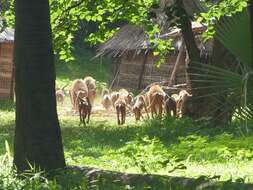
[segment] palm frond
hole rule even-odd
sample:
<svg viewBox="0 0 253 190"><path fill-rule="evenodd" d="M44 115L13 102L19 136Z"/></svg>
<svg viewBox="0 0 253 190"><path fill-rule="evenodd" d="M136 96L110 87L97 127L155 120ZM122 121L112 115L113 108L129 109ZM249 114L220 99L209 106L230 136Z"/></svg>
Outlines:
<svg viewBox="0 0 253 190"><path fill-rule="evenodd" d="M247 9L245 9L245 10L232 16L223 18L221 22L216 26L216 33L215 37L234 55L244 64L248 66L249 68L253 69L252 66L252 56L251 51L252 47L251 43L250 24L250 17L249 13Z"/></svg>

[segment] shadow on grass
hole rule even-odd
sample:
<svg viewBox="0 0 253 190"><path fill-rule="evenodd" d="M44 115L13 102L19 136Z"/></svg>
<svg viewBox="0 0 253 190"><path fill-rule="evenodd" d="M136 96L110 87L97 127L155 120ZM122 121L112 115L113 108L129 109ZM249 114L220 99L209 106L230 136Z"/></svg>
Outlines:
<svg viewBox="0 0 253 190"><path fill-rule="evenodd" d="M156 175L144 174L133 174L116 172L105 170L101 170L93 168L83 167L68 167L68 169L61 172L56 178L58 184L65 188L69 189L78 187L82 189L92 189L115 190L121 190L125 189L140 190L146 189L159 190L197 190L195 189L204 190L214 190L218 189L223 190L237 190L241 189L246 190L252 190L253 186L252 184L248 184L236 182L226 181L217 181L209 179L203 176L195 179L193 178L176 177Z"/></svg>
<svg viewBox="0 0 253 190"><path fill-rule="evenodd" d="M126 151L123 147L132 146L131 151L136 150L141 146L151 145L153 143L152 139L158 139L154 146L158 149L162 148L164 153L175 156L181 159L187 159L189 155L191 155L191 159L197 161L203 160L208 161L225 161L228 159L238 156L238 151L243 159L251 159L253 156L253 145L249 142L253 141L253 137L252 136L244 138L232 133L232 129L229 127L225 129L217 128L213 128L210 124L204 123L199 124L189 119L176 119L168 118L162 121L156 120L147 121L138 125L120 126L116 126L104 121L91 123L91 126L83 127L78 126L77 122L71 122L67 124L63 124L62 132L65 150L69 152L73 152L72 156L89 156L97 158L106 154L111 154L105 151L111 151L116 152L122 148ZM143 140L143 138L151 139L149 140Z"/></svg>

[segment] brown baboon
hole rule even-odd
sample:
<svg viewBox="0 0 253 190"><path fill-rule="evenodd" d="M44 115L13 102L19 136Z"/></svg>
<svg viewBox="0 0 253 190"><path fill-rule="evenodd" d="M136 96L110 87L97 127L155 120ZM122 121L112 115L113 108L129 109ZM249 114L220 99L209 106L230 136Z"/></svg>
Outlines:
<svg viewBox="0 0 253 190"><path fill-rule="evenodd" d="M178 105L180 105L178 103L179 99L179 95L177 94L172 94L171 97L172 98L175 100L176 104L176 116L179 116L179 109Z"/></svg>
<svg viewBox="0 0 253 190"><path fill-rule="evenodd" d="M88 89L88 96L91 103L93 105L96 95L96 80L90 76L88 76L84 78L84 83L87 85Z"/></svg>
<svg viewBox="0 0 253 190"><path fill-rule="evenodd" d="M57 102L58 102L62 104L63 104L66 92L65 94L65 87L68 85L66 85L61 88L56 88L56 98Z"/></svg>
<svg viewBox="0 0 253 190"><path fill-rule="evenodd" d="M80 93L80 98L87 97L88 97L88 88L87 86L82 79L77 79L73 81L69 91L70 99L73 106L73 109L76 111L78 111L78 107L77 98L78 91L82 91Z"/></svg>
<svg viewBox="0 0 253 190"><path fill-rule="evenodd" d="M125 123L126 115L126 109L127 105L124 97L120 96L116 101L115 103L115 107L117 116L118 125L123 125Z"/></svg>
<svg viewBox="0 0 253 190"><path fill-rule="evenodd" d="M79 124L80 126L82 122L85 127L86 124L86 116L87 118L87 123L89 123L90 117L92 106L88 97L82 97L81 99L78 92L77 98L78 97L77 101L78 101L79 114L80 120L80 124Z"/></svg>
<svg viewBox="0 0 253 190"><path fill-rule="evenodd" d="M110 110L111 106L112 108L112 103L111 98L109 94L109 90L106 88L105 87L102 91L102 99L101 103L103 106L107 111Z"/></svg>
<svg viewBox="0 0 253 190"><path fill-rule="evenodd" d="M102 91L101 96L102 98L104 95L108 95L109 94L109 90L106 88L105 87Z"/></svg>
<svg viewBox="0 0 253 190"><path fill-rule="evenodd" d="M133 97L133 93L128 92L126 89L120 89L119 92L119 97L123 97L125 100L127 107L130 107L131 103L132 105Z"/></svg>
<svg viewBox="0 0 253 190"><path fill-rule="evenodd" d="M56 90L56 98L57 102L61 103L62 104L63 104L65 96L64 90L63 92L61 89L57 89L59 90Z"/></svg>
<svg viewBox="0 0 253 190"><path fill-rule="evenodd" d="M164 100L166 94L165 93L159 85L155 85L151 87L150 88L148 92L147 91L147 95L149 102L149 110L151 110L152 119L153 118L155 113L157 116L157 112L158 110L158 114L161 118L163 112L163 108Z"/></svg>
<svg viewBox="0 0 253 190"><path fill-rule="evenodd" d="M136 122L137 121L141 119L139 118L143 118L142 112L143 108L144 108L147 114L148 118L149 118L149 117L146 105L145 100L143 95L139 95L141 96L137 96L136 99L135 103L134 104L132 109L135 115Z"/></svg>
<svg viewBox="0 0 253 190"><path fill-rule="evenodd" d="M178 111L179 116L182 117L184 114L185 106L187 105L185 105L189 97L192 97L191 93L190 95L186 90L182 90L180 91L178 96L179 96L177 103Z"/></svg>
<svg viewBox="0 0 253 190"><path fill-rule="evenodd" d="M166 113L168 116L172 116L172 112L173 114L173 116L176 117L177 115L177 103L175 99L174 98L167 95L166 94L165 103L165 109Z"/></svg>
<svg viewBox="0 0 253 190"><path fill-rule="evenodd" d="M115 105L114 105L117 100L119 97L119 92L113 91L115 92L112 92L110 96L111 96L111 99L113 107L115 107Z"/></svg>

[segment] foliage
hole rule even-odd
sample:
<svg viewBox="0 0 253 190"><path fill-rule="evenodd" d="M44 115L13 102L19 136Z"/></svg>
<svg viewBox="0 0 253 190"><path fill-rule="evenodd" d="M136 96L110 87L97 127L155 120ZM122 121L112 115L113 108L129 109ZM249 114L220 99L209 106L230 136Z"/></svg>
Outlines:
<svg viewBox="0 0 253 190"><path fill-rule="evenodd" d="M50 0L51 16L51 21L53 34L54 50L61 60L68 62L74 60L73 52L73 42L74 36L77 31L82 29L82 23L86 23L89 25L95 24L97 29L95 32L87 34L89 36L84 36L83 39L93 45L102 43L109 39L119 28L122 24L120 23L129 23L142 26L147 30L147 34L150 38L150 47L155 48L155 54L164 57L167 52L172 49L171 46L171 40L164 40L159 39L160 33L159 25L153 22L153 18L149 16L151 8L159 2L159 0L131 1L117 0L95 1L90 1L81 0L77 1L71 0ZM5 17L7 18L9 25L14 26L13 4L14 0L12 0L11 5L9 10L5 12ZM162 58L159 63L160 64L165 60Z"/></svg>
<svg viewBox="0 0 253 190"><path fill-rule="evenodd" d="M204 86L205 85L207 89L211 89L215 92L206 96L212 96L218 100L218 106L213 110L215 111L220 108L223 109L223 113L226 113L227 111L232 109L235 112L234 117L241 120L243 128L242 129L244 132L249 133L248 127L253 127L253 122L252 109L253 111L252 92L253 90L251 86L252 80L252 71L253 73L252 60L253 60L251 52L252 50L249 13L246 7L242 12L233 15L228 17L223 17L220 23L217 24L215 28L216 32L215 37L218 40L236 57L238 66L238 71L230 71L226 69L222 68L222 63L216 63L217 66L199 64L197 70L201 71L201 74L199 74L199 83ZM221 96L225 101L219 101ZM208 85L205 83L208 82Z"/></svg>
<svg viewBox="0 0 253 190"><path fill-rule="evenodd" d="M207 24L207 30L204 34L205 39L208 39L213 37L215 32L215 24L217 24L223 17L227 16L231 16L235 14L243 11L248 5L248 0L222 0L217 3L207 3L208 9L208 11L206 12L201 13L198 18L198 21Z"/></svg>

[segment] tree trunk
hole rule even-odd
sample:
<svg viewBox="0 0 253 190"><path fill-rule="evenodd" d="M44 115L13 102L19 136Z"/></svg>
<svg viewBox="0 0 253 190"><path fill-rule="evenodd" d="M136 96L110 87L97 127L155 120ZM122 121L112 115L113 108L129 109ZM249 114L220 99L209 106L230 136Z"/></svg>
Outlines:
<svg viewBox="0 0 253 190"><path fill-rule="evenodd" d="M31 169L29 164L38 168L48 171L55 169L64 167L65 163L60 128L56 109L55 86L55 72L54 59L52 45L52 37L50 23L49 8L49 4L48 0L17 0L15 3L15 37L14 60L16 71L15 73L16 77L16 123L14 143L14 163L18 170L22 172L27 169Z"/></svg>
<svg viewBox="0 0 253 190"><path fill-rule="evenodd" d="M252 48L251 53L252 51L252 57L253 55L253 0L251 0L250 3L249 10L250 8L250 21L251 35L251 40Z"/></svg>

